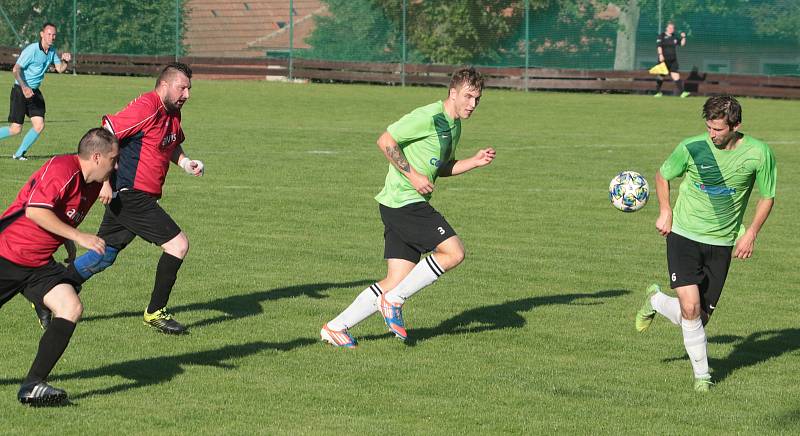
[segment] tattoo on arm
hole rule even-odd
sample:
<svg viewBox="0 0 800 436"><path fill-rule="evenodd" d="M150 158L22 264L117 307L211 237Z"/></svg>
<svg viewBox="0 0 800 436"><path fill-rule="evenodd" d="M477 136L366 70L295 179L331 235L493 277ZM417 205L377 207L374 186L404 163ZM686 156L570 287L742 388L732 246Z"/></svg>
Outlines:
<svg viewBox="0 0 800 436"><path fill-rule="evenodd" d="M386 146L385 148L387 155L398 167L400 169L405 172L410 172L410 165L401 152L398 146L390 147L392 146Z"/></svg>

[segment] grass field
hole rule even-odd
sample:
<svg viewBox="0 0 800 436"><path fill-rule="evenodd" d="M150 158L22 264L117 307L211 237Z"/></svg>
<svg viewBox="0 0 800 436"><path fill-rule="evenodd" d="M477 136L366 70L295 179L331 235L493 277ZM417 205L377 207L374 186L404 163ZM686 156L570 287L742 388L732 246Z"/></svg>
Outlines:
<svg viewBox="0 0 800 436"><path fill-rule="evenodd" d="M414 108L444 97L444 89L196 81L183 115L187 154L206 163L206 177L192 179L173 167L161 203L189 235L192 246L169 303L178 320L191 326L190 336L161 336L141 324L160 250L139 239L126 249L112 268L88 282L83 293L85 316L50 381L71 393L72 406L32 410L16 403L17 386L29 368L41 333L25 300L19 296L0 310L0 433L237 434L419 434L780 433L800 433L800 388L796 380L800 352L798 242L800 143L795 122L800 116L799 102L744 99L744 131L771 144L779 164L777 204L758 241L753 259L734 262L720 306L708 328L710 363L718 383L709 395L696 395L679 329L661 317L645 335L634 332L633 317L649 282L667 283L664 241L655 231L656 201L634 214L617 213L608 203L606 190L611 177L624 168L640 171L652 182L657 167L682 138L702 132L701 98L655 100L647 96L534 93L487 90L474 117L465 122L458 157L492 144L499 152L495 164L467 175L440 180L431 203L447 217L466 243L467 261L408 302L405 313L411 339L406 345L388 335L378 316L352 329L361 344L357 350L339 350L318 342L319 327L349 304L358 292L384 274L382 227L373 196L380 190L388 164L373 144L388 124ZM24 163L9 159L22 137L0 141L0 206L5 209L25 179L51 155L72 151L82 133L153 85L153 79L49 75L43 88L48 104L47 129ZM96 206L81 228L95 232L103 210ZM10 73L2 73L0 83L12 83Z"/></svg>

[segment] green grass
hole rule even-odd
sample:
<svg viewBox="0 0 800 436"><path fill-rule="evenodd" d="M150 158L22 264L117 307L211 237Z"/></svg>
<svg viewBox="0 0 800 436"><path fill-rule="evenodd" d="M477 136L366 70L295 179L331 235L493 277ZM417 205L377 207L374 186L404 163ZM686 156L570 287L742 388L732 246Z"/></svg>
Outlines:
<svg viewBox="0 0 800 436"><path fill-rule="evenodd" d="M458 157L490 145L499 150L495 164L439 183L432 202L458 231L467 246L467 262L412 299L405 310L412 346L390 337L377 316L352 330L361 343L357 350L337 350L318 342L319 327L346 307L361 289L383 276L382 227L373 197L380 189L388 164L373 144L387 125L414 108L443 97L444 89L196 81L183 114L187 154L206 162L206 176L198 180L172 168L161 203L188 234L192 245L169 305L192 332L187 337L163 337L143 327L140 315L148 300L159 250L139 239L122 253L114 267L93 279L84 290L85 317L50 381L71 393L72 407L30 410L17 404L15 394L34 354L41 333L25 300L19 296L0 310L0 433L105 433L230 434L375 433L416 434L655 433L795 433L800 431L800 388L796 382L800 342L797 258L800 168L796 126L800 105L792 101L744 99L744 131L770 143L777 156L780 173L776 206L757 243L754 259L734 262L719 308L708 328L710 362L721 381L709 395L696 396L679 329L661 318L642 336L634 331L633 318L647 283L667 281L664 242L655 230L656 202L633 214L618 213L608 203L606 190L611 177L624 168L640 171L652 182L656 168L682 138L702 132L701 98L655 100L647 96L534 93L487 90L475 117L465 122ZM41 157L25 163L0 158L0 204L5 208L26 178L52 154L72 151L82 133L153 85L151 79L50 75L43 88L48 104L47 130L29 153ZM82 226L86 232L97 229L102 211L97 205ZM0 155L9 156L22 138L0 141ZM0 83L11 83L10 74L3 73Z"/></svg>

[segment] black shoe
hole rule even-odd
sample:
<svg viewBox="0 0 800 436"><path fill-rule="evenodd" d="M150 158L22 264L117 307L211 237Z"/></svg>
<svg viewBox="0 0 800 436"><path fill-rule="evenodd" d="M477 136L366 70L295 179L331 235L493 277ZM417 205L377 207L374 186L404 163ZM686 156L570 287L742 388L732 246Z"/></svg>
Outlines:
<svg viewBox="0 0 800 436"><path fill-rule="evenodd" d="M169 334L182 334L187 332L186 327L174 320L173 316L168 312L166 308L162 308L151 314L145 310L143 319L143 323L162 333Z"/></svg>
<svg viewBox="0 0 800 436"><path fill-rule="evenodd" d="M25 384L22 385L18 393L18 399L20 403L36 407L41 406L48 406L59 405L67 400L68 397L66 391L53 387L43 381L42 382Z"/></svg>
<svg viewBox="0 0 800 436"><path fill-rule="evenodd" d="M39 307L32 303L32 306L36 313L40 325L43 331L47 329L52 319L52 312L45 307Z"/></svg>

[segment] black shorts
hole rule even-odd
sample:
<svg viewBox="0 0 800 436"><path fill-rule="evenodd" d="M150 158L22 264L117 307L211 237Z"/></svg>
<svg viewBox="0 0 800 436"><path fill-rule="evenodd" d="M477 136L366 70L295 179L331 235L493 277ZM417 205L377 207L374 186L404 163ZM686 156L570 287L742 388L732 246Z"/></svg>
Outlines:
<svg viewBox="0 0 800 436"><path fill-rule="evenodd" d="M8 121L9 123L24 124L25 116L32 117L38 116L44 118L46 110L44 97L39 89L33 89L34 95L29 99L25 98L20 86L16 84L11 88L10 99L10 107Z"/></svg>
<svg viewBox="0 0 800 436"><path fill-rule="evenodd" d="M439 213L427 202L417 202L398 208L390 208L383 205L379 205L380 214L385 227L384 232L385 247L384 252L384 259L404 259L415 263L419 262L421 255L431 251L442 242L457 234L443 216Z"/></svg>
<svg viewBox="0 0 800 436"><path fill-rule="evenodd" d="M18 293L22 293L29 301L40 307L44 307L43 297L58 284L64 283L77 284L66 275L66 268L52 259L48 264L40 267L29 267L21 266L0 257L0 307L12 298Z"/></svg>
<svg viewBox="0 0 800 436"><path fill-rule="evenodd" d="M679 66L677 58L673 59L665 59L665 61L664 61L669 72L675 72L677 73L679 69Z"/></svg>
<svg viewBox="0 0 800 436"><path fill-rule="evenodd" d="M105 213L97 235L104 240L106 244L121 250L127 246L137 235L149 242L160 246L176 237L182 230L160 206L155 198L141 191L135 190L124 190L119 192L106 207Z"/></svg>
<svg viewBox="0 0 800 436"><path fill-rule="evenodd" d="M700 290L701 308L706 316L710 316L718 303L729 269L733 247L729 246L719 246L700 243L672 232L667 235L667 255L670 285L672 289L679 287L691 285L698 285Z"/></svg>

